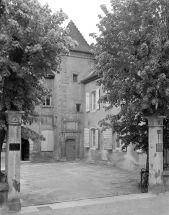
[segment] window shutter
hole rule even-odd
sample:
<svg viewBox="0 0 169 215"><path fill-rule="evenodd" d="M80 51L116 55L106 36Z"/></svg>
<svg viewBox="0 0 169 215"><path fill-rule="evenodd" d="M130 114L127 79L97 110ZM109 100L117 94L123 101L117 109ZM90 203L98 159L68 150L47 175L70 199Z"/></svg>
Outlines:
<svg viewBox="0 0 169 215"><path fill-rule="evenodd" d="M85 148L89 148L90 147L89 142L89 130L90 129L86 128L84 130L84 146Z"/></svg>
<svg viewBox="0 0 169 215"><path fill-rule="evenodd" d="M100 90L99 87L96 91L96 108L97 110L100 109L100 103L98 103L100 96Z"/></svg>
<svg viewBox="0 0 169 215"><path fill-rule="evenodd" d="M41 141L41 151L53 151L53 131L51 130L45 130L43 131L42 132L43 137L44 136L46 140L45 141Z"/></svg>
<svg viewBox="0 0 169 215"><path fill-rule="evenodd" d="M89 101L90 97L88 96L91 94L87 93L86 94L86 112L89 112L90 111L89 104L90 102Z"/></svg>
<svg viewBox="0 0 169 215"><path fill-rule="evenodd" d="M48 137L48 130L44 130L43 132L42 130L42 134L45 138L45 140L43 141L41 141L41 151L47 151Z"/></svg>
<svg viewBox="0 0 169 215"><path fill-rule="evenodd" d="M112 129L108 129L104 131L103 132L103 137L104 149L106 150L110 149L108 150L112 150L113 145L112 142Z"/></svg>
<svg viewBox="0 0 169 215"><path fill-rule="evenodd" d="M47 147L47 151L53 151L53 131L52 130L48 130L48 140Z"/></svg>
<svg viewBox="0 0 169 215"><path fill-rule="evenodd" d="M95 131L95 139L96 149L100 148L99 147L98 145L100 144L98 144L99 140L99 133L97 128Z"/></svg>

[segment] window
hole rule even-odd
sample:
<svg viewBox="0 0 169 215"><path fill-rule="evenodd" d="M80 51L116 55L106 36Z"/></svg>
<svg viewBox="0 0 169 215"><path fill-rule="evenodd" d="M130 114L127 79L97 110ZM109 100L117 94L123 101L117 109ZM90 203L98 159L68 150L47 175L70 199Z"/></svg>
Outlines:
<svg viewBox="0 0 169 215"><path fill-rule="evenodd" d="M52 94L51 96L47 96L45 97L45 101L43 103L44 106L52 106ZM51 91L50 95L52 93L52 89Z"/></svg>
<svg viewBox="0 0 169 215"><path fill-rule="evenodd" d="M109 97L110 93L110 91L105 90L104 94L105 92L104 96L104 100L105 100L103 104L103 108L109 107L110 106L110 102L108 101L107 101Z"/></svg>
<svg viewBox="0 0 169 215"><path fill-rule="evenodd" d="M76 112L81 112L82 111L81 108L81 104L77 103L76 104Z"/></svg>
<svg viewBox="0 0 169 215"><path fill-rule="evenodd" d="M97 90L93 90L89 93L86 93L86 112L98 110L100 109L100 104L98 103L100 95L100 89L95 89Z"/></svg>
<svg viewBox="0 0 169 215"><path fill-rule="evenodd" d="M73 82L78 82L78 75L77 74L73 74Z"/></svg>
<svg viewBox="0 0 169 215"><path fill-rule="evenodd" d="M52 101L51 103L52 99L51 97L46 97L45 100L46 101L42 104L45 106L51 106L51 105Z"/></svg>
<svg viewBox="0 0 169 215"><path fill-rule="evenodd" d="M98 148L98 129L92 128L91 131L91 136L90 134L91 138L90 141L92 149L93 148L99 149Z"/></svg>

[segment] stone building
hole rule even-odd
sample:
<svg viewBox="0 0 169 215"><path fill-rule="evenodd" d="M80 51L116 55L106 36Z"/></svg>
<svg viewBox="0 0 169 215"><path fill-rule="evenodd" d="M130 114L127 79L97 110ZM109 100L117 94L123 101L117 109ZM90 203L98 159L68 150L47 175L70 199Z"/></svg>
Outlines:
<svg viewBox="0 0 169 215"><path fill-rule="evenodd" d="M52 159L57 161L76 160L82 159L84 154L83 139L84 117L84 110L85 112L83 93L84 95L84 85L80 81L89 74L94 63L94 57L91 53L90 47L72 21L69 23L70 35L71 37L78 42L78 46L74 49L70 51L70 56L62 56L61 67L61 71L59 74L56 72L50 72L46 80L46 84L48 88L52 90L52 96L50 99L46 99L45 103L40 107L36 107L41 119L37 122L31 125L31 129L37 132L42 134L46 139L46 141L42 141L32 142L31 140L27 141L23 140L22 149L22 160L29 160L33 161L40 160L50 160Z"/></svg>
<svg viewBox="0 0 169 215"><path fill-rule="evenodd" d="M38 161L43 160L68 161L74 161L85 158L88 161L92 161L103 162L112 165L118 166L122 168L131 170L136 169L139 167L145 167L146 155L135 152L132 146L128 147L126 151L122 150L121 143L118 139L118 135L111 130L109 130L102 132L98 122L102 119L109 113L117 114L120 108L114 108L106 112L104 106L106 105L97 103L99 96L104 94L101 86L96 85L96 81L98 77L93 70L94 61L94 57L91 52L90 47L72 21L69 24L70 32L70 36L78 42L78 46L73 50L71 50L69 56L62 56L61 67L61 71L59 74L56 72L49 72L46 82L47 87L52 90L52 97L46 100L42 106L36 108L40 115L40 120L32 125L31 128L45 137L45 141L39 141L35 142L23 140L22 145L22 160Z"/></svg>
<svg viewBox="0 0 169 215"><path fill-rule="evenodd" d="M97 81L99 79L98 75L93 72L80 82L85 86L84 96L85 100L84 102L85 106L84 117L84 154L85 160L95 162L99 162L104 163L115 166L125 169L132 170L140 170L141 166L145 168L146 162L146 154L134 151L134 146L130 146L126 149L122 151L122 144L118 137L118 134L111 129L102 132L102 130L98 123L101 120L105 118L107 114L111 114L116 115L120 111L120 107L115 107L105 112L105 106L109 104L101 103L99 105L98 101L99 97L105 94L103 91L102 86L98 86Z"/></svg>

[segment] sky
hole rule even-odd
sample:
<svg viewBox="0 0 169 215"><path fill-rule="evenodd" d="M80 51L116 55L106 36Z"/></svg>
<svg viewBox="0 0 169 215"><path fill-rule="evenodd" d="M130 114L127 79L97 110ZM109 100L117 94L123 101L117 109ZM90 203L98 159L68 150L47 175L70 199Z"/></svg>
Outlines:
<svg viewBox="0 0 169 215"><path fill-rule="evenodd" d="M100 7L101 4L105 4L109 10L111 9L110 2L110 0L39 0L42 6L43 4L48 3L53 12L55 12L62 8L64 12L68 15L69 19L68 20L65 24L69 21L72 20L83 36L88 43L90 44L95 41L94 40L93 38L88 35L91 33L99 33L99 31L96 25L100 22L99 21L98 15L103 13Z"/></svg>

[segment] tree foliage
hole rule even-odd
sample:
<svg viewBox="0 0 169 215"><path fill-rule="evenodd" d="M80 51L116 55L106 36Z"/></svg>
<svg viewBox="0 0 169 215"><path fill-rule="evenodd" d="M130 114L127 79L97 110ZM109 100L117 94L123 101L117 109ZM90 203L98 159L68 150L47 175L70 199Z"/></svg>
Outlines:
<svg viewBox="0 0 169 215"><path fill-rule="evenodd" d="M101 123L102 126L111 125L114 121L115 129L121 131L121 137L126 144L134 143L138 143L139 146L146 148L147 141L147 129L145 116L157 115L166 115L169 104L169 24L169 3L165 0L111 0L112 8L112 12L108 11L105 6L101 6L106 16L100 17L100 22L98 25L100 32L100 36L93 35L96 39L96 43L93 50L96 57L96 69L101 78L100 82L108 93L106 99L110 104L110 108L114 106L119 106L122 101L124 106L118 116L108 116Z"/></svg>
<svg viewBox="0 0 169 215"><path fill-rule="evenodd" d="M55 13L52 12L48 5L41 6L38 0L0 0L0 111L0 118L1 122L0 125L1 131L4 135L5 116L2 114L6 110L23 110L24 112L22 119L23 124L31 124L36 119L38 115L35 111L35 106L39 105L43 102L45 97L50 93L43 83L43 81L46 76L48 71L52 70L56 72L60 72L61 55L66 55L69 53L69 49L75 47L75 42L68 36L69 30L60 26L68 16L61 10ZM25 130L21 133L23 134Z"/></svg>

